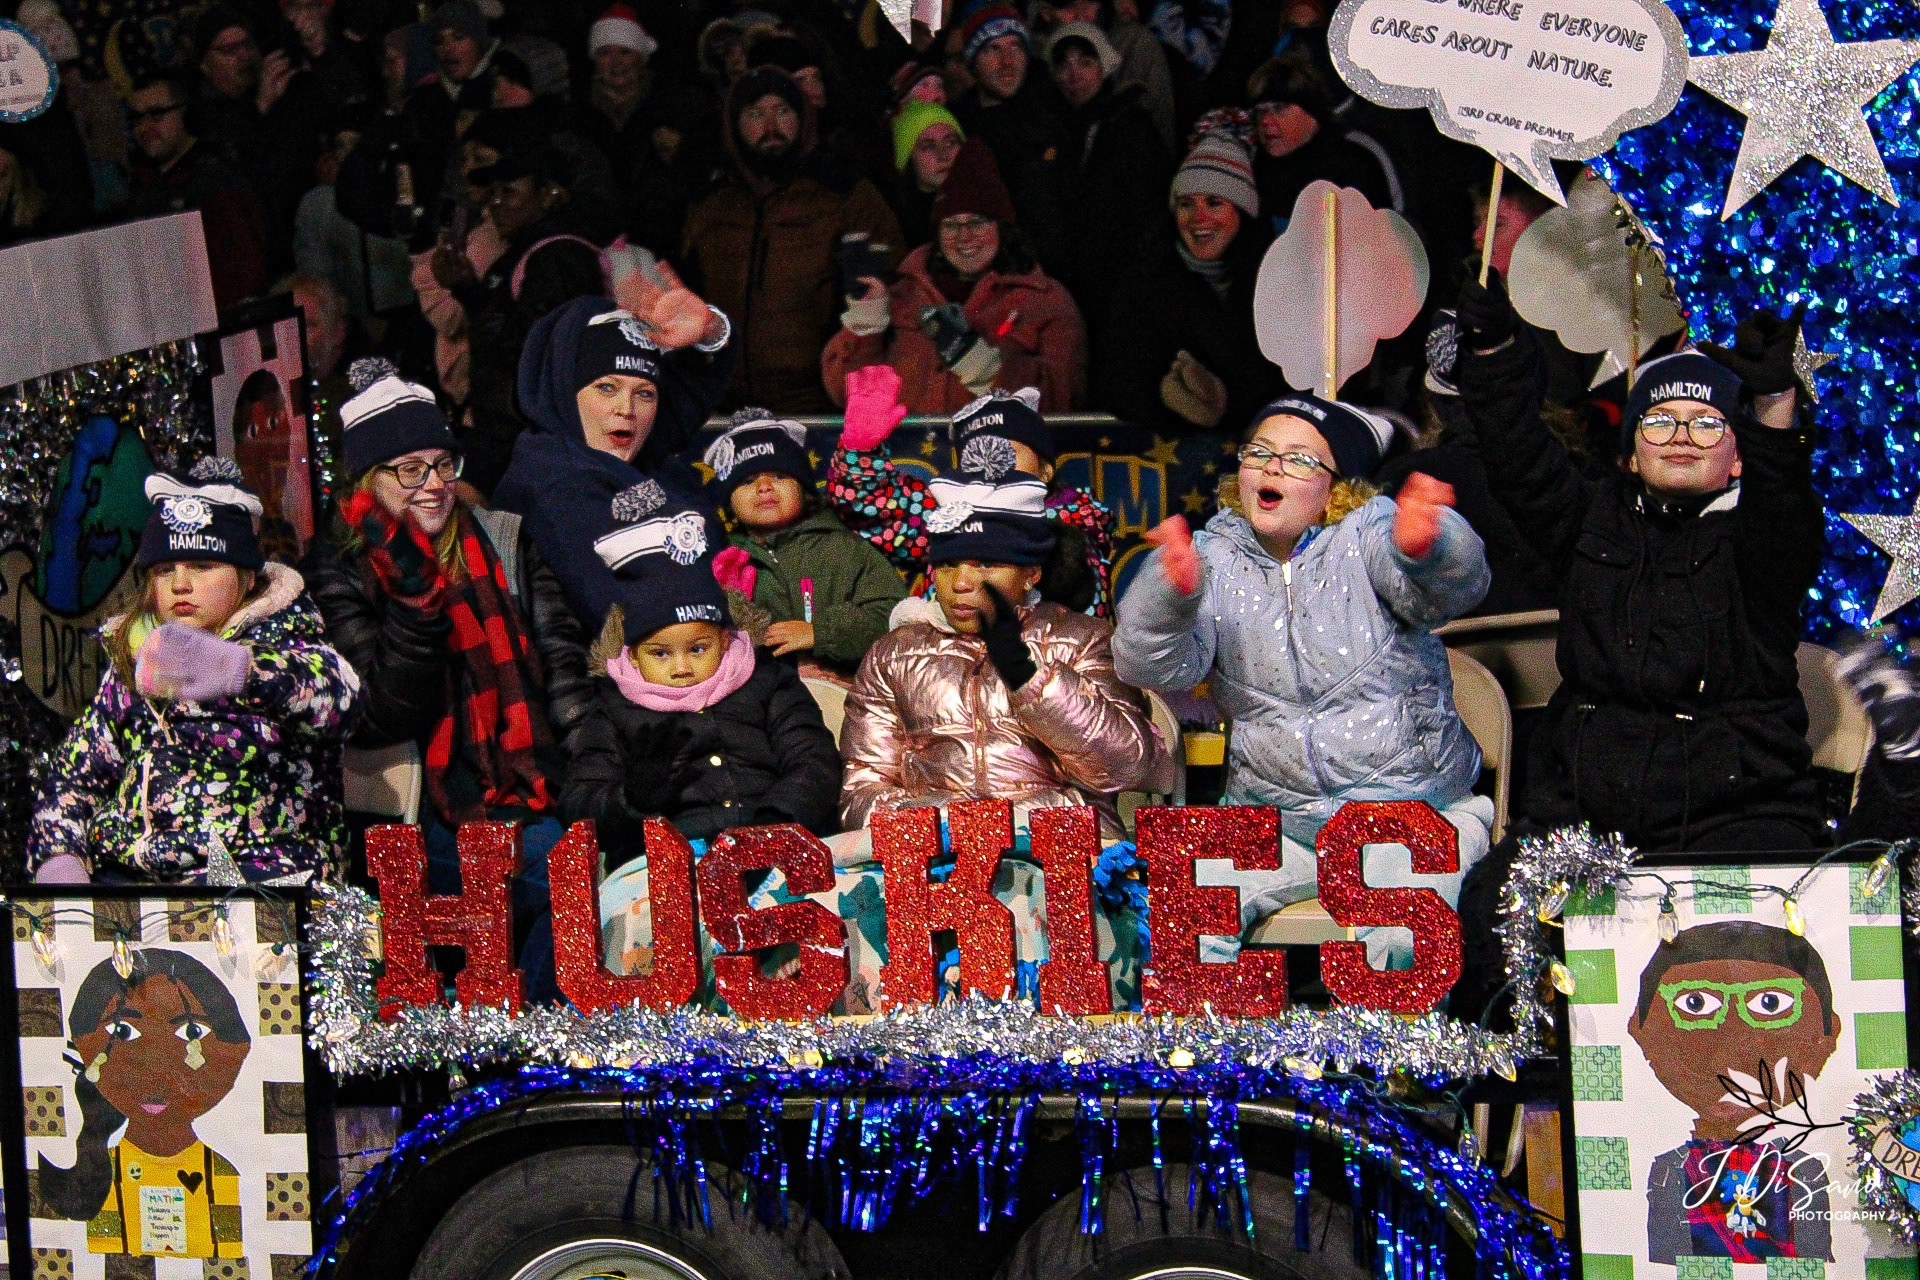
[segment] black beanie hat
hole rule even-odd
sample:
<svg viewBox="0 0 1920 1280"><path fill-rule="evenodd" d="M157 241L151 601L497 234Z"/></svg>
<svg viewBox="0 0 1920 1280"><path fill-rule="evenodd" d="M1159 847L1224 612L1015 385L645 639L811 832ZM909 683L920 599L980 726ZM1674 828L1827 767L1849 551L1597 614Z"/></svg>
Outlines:
<svg viewBox="0 0 1920 1280"><path fill-rule="evenodd" d="M622 309L613 309L591 316L583 327L574 365L574 384L576 389L583 388L604 377L617 374L642 378L658 383L662 351L652 340L645 325L630 312Z"/></svg>
<svg viewBox="0 0 1920 1280"><path fill-rule="evenodd" d="M987 469L947 472L929 482L928 489L937 506L925 516L929 536L928 563L937 564L973 559L987 564L1044 565L1054 550L1057 534L1047 514L1047 490L1043 481L1012 469L1011 447L1003 442Z"/></svg>
<svg viewBox="0 0 1920 1280"><path fill-rule="evenodd" d="M713 488L717 501L723 508L730 502L734 492L759 473L771 471L790 476L807 489L814 484L814 469L806 444L806 429L797 421L775 418L769 410L748 407L735 413L728 428L706 451L702 459L714 472Z"/></svg>
<svg viewBox="0 0 1920 1280"><path fill-rule="evenodd" d="M195 464L185 479L162 473L148 476L144 489L151 506L137 552L136 565L142 572L158 564L180 561L206 561L226 563L248 571L259 571L264 561L253 524L264 510L258 498L244 487L239 466L228 458L206 457Z"/></svg>
<svg viewBox="0 0 1920 1280"><path fill-rule="evenodd" d="M623 638L629 646L669 626L691 622L728 624L725 593L714 576L707 515L692 504L671 500L658 481L647 480L616 493L610 505L613 529L595 540L594 548L614 574L614 601L623 611Z"/></svg>
<svg viewBox="0 0 1920 1280"><path fill-rule="evenodd" d="M1051 429L1039 412L1040 394L1037 388L1026 387L1013 392L996 390L976 398L952 417L949 438L962 470L982 471L987 469L987 458L982 453L970 459L967 449L978 436L997 437L1025 445L1047 462L1055 461L1056 451Z"/></svg>
<svg viewBox="0 0 1920 1280"><path fill-rule="evenodd" d="M1638 365L1622 419L1620 450L1623 456L1632 452L1640 419L1655 405L1671 400L1694 400L1709 404L1731 423L1738 413L1744 385L1738 374L1698 351L1683 351L1660 357Z"/></svg>
<svg viewBox="0 0 1920 1280"><path fill-rule="evenodd" d="M773 94L785 99L798 117L804 121L806 117L807 105L803 91L788 71L772 66L761 66L749 71L735 83L729 98L729 127L736 129L740 113L766 95Z"/></svg>
<svg viewBox="0 0 1920 1280"><path fill-rule="evenodd" d="M1329 445L1340 478L1365 480L1379 466L1394 434L1392 423L1379 415L1343 402L1325 399L1311 393L1299 392L1276 399L1257 412L1252 421L1254 429L1266 419L1282 415L1298 417L1313 424Z"/></svg>
<svg viewBox="0 0 1920 1280"><path fill-rule="evenodd" d="M422 449L444 449L457 454L462 452L432 392L423 386L403 380L390 362L377 356L355 360L348 370L349 383L357 392L339 408L344 436L344 464L348 476L356 479L371 468L390 459Z"/></svg>

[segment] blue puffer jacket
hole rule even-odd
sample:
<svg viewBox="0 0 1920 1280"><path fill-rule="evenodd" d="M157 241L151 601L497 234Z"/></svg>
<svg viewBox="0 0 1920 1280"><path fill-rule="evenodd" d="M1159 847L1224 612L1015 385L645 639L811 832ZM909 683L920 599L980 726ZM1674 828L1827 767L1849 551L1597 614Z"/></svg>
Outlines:
<svg viewBox="0 0 1920 1280"><path fill-rule="evenodd" d="M1443 510L1440 537L1427 558L1411 561L1391 543L1395 502L1378 496L1332 526L1311 532L1284 565L1262 548L1245 517L1224 509L1193 539L1204 568L1201 592L1181 597L1152 562L1137 574L1119 606L1113 649L1117 672L1131 684L1161 690L1186 690L1205 679L1232 724L1226 803L1279 806L1287 834L1310 845L1315 831L1348 800L1425 800L1441 810L1468 794L1478 776L1481 754L1455 709L1447 654L1431 629L1467 611L1483 597L1491 580L1481 540L1457 512Z"/></svg>

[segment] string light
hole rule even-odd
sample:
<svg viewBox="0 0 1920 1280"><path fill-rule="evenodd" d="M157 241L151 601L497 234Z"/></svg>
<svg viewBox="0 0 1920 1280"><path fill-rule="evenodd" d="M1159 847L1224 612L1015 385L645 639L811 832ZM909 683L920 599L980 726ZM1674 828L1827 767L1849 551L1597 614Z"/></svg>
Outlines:
<svg viewBox="0 0 1920 1280"><path fill-rule="evenodd" d="M1791 895L1784 899L1785 924L1789 932L1797 937L1804 937L1806 927L1804 917L1798 901Z"/></svg>
<svg viewBox="0 0 1920 1280"><path fill-rule="evenodd" d="M1552 986L1563 996L1570 997L1576 992L1576 981L1570 969L1563 962L1555 960L1549 968L1549 973Z"/></svg>
<svg viewBox="0 0 1920 1280"><path fill-rule="evenodd" d="M1673 890L1669 887L1662 896L1657 924L1660 938L1663 944L1671 945L1677 939L1680 926L1675 904Z"/></svg>

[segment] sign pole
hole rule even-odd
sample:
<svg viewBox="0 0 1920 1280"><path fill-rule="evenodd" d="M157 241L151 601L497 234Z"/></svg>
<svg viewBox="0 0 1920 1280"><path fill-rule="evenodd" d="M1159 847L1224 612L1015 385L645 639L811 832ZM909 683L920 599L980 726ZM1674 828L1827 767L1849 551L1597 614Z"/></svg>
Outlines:
<svg viewBox="0 0 1920 1280"><path fill-rule="evenodd" d="M1337 397L1338 385L1337 240L1338 189L1331 187L1324 193L1325 231L1325 256L1323 290L1325 337L1322 382L1322 396L1330 401Z"/></svg>
<svg viewBox="0 0 1920 1280"><path fill-rule="evenodd" d="M1488 279L1492 250L1497 228L1498 211L1505 171L1504 163L1496 158L1493 170L1478 279L1478 283L1484 288Z"/></svg>

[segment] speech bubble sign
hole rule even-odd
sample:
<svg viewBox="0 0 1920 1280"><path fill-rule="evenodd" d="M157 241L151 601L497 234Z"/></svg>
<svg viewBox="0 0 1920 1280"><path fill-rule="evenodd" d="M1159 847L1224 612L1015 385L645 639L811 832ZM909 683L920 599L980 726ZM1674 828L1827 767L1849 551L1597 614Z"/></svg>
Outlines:
<svg viewBox="0 0 1920 1280"><path fill-rule="evenodd" d="M1564 204L1551 159L1585 160L1608 150L1624 131L1658 121L1673 109L1687 80L1687 41L1679 22L1662 0L1342 0L1331 21L1328 44L1337 69L1355 93L1382 105L1399 108L1425 107L1443 134L1482 147L1542 194Z"/></svg>
<svg viewBox="0 0 1920 1280"><path fill-rule="evenodd" d="M0 19L0 122L17 123L32 119L50 108L58 87L58 71L46 47L38 38L14 21Z"/></svg>

